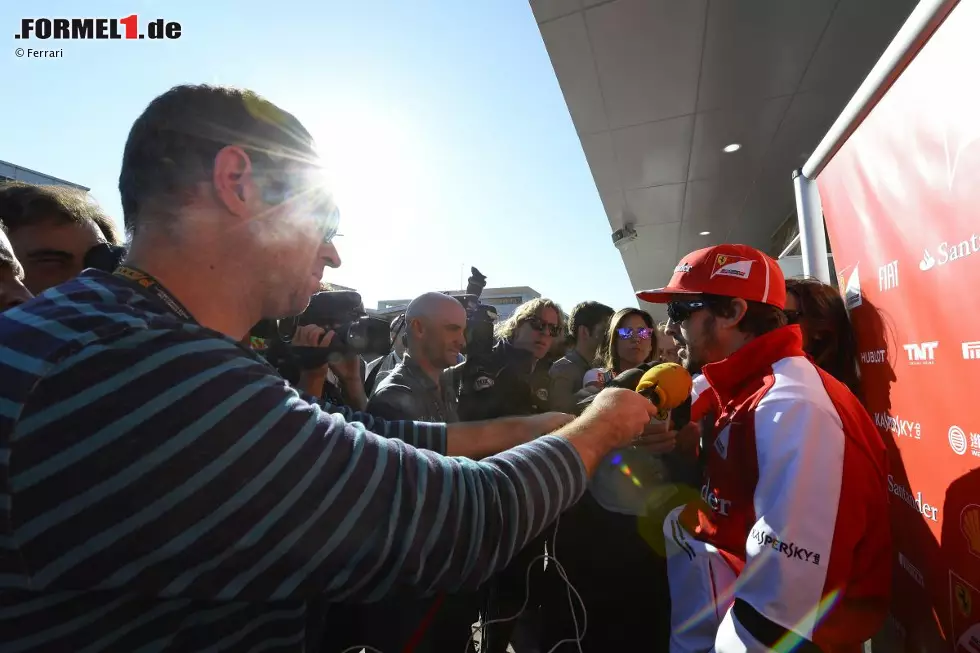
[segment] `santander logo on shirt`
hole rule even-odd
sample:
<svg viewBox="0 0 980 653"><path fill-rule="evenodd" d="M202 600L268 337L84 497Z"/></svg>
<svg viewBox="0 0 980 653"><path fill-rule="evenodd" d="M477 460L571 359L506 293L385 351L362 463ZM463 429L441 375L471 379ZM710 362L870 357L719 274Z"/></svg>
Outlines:
<svg viewBox="0 0 980 653"><path fill-rule="evenodd" d="M709 478L701 489L701 497L710 508L714 512L726 517L729 516L729 511L732 503L730 500L724 499L720 496L717 489L708 489L712 486Z"/></svg>

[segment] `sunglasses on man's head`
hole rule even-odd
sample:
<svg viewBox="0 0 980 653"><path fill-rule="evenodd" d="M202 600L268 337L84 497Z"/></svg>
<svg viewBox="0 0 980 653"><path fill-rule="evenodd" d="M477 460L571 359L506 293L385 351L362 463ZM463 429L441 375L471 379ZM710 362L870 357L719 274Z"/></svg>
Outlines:
<svg viewBox="0 0 980 653"><path fill-rule="evenodd" d="M561 327L559 325L548 323L535 316L528 319L527 323L536 331L550 335L552 337L557 337L561 331Z"/></svg>
<svg viewBox="0 0 980 653"><path fill-rule="evenodd" d="M620 339L627 340L631 339L635 337L643 340L647 340L651 338L654 332L654 329L646 327L640 328L623 327L616 330L617 334Z"/></svg>
<svg viewBox="0 0 980 653"><path fill-rule="evenodd" d="M680 323L688 319L692 314L709 306L709 302L703 300L679 300L668 302L666 306L668 318L671 322Z"/></svg>

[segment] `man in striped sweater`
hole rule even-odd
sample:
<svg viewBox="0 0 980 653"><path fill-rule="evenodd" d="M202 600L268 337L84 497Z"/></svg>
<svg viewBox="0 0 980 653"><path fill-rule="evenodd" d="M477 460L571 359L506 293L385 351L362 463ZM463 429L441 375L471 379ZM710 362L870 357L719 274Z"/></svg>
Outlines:
<svg viewBox="0 0 980 653"><path fill-rule="evenodd" d="M478 443L493 450L494 431L486 426L385 423L363 415L342 416L293 391L263 360L238 343L258 320L300 313L318 287L325 266L339 263L332 241L337 215L317 176L312 140L295 118L248 91L184 85L155 98L132 127L125 149L119 184L127 229L133 234L129 258L114 275L91 270L0 316L0 651L302 651L316 646L311 601L373 600L395 591L452 591L477 586L581 495L588 476L605 453L643 433L653 407L633 392L606 392L586 415L550 434L481 461L442 456Z"/></svg>

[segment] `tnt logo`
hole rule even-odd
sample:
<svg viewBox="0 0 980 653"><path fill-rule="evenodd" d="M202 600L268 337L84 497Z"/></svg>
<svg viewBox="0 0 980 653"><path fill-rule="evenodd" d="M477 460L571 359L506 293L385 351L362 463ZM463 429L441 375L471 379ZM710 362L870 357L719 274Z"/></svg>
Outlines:
<svg viewBox="0 0 980 653"><path fill-rule="evenodd" d="M898 287L899 283L898 268L898 260L894 260L878 268L879 286L879 291L884 292Z"/></svg>
<svg viewBox="0 0 980 653"><path fill-rule="evenodd" d="M929 342L907 344L903 345L908 357L910 364L917 365L930 365L935 363L935 351L938 346L938 341L931 341Z"/></svg>

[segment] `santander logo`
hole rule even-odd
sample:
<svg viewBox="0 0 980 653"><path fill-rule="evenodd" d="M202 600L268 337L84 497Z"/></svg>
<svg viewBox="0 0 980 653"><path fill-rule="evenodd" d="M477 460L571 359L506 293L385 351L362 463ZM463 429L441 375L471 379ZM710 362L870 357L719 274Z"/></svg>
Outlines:
<svg viewBox="0 0 980 653"><path fill-rule="evenodd" d="M935 258L928 249L923 249L923 257L919 264L919 270L928 271L938 266L942 266L954 261L968 257L980 251L980 236L974 232L968 239L958 242L952 242L944 241L939 244Z"/></svg>

